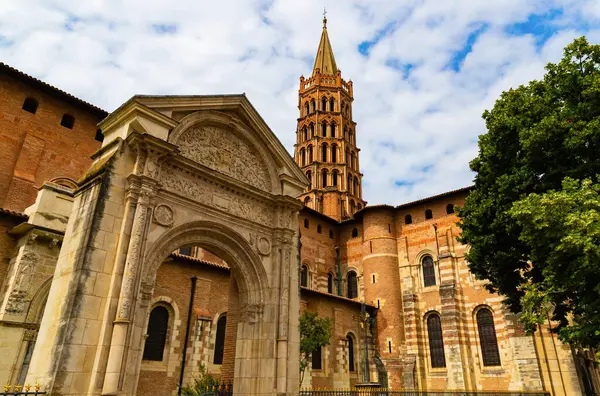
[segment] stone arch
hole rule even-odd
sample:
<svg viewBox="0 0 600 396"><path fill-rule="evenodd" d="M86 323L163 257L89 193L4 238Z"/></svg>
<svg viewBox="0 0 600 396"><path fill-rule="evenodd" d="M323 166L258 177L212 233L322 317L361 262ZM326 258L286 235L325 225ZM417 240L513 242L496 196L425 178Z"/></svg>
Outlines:
<svg viewBox="0 0 600 396"><path fill-rule="evenodd" d="M272 155L264 145L259 143L254 132L237 116L212 110L194 112L184 117L169 135L168 142L179 146L180 153L185 157L234 178L250 184L257 188L274 193L280 193L276 190L279 185L279 178L277 171L282 164L275 163ZM211 140L211 136L200 136L192 140L198 140L197 147L181 143L187 132L195 127L214 127L225 130L230 134L229 139L222 139L221 135ZM214 144L232 144L226 140L233 140L233 145L239 152L234 155L228 155L223 152L222 147L215 147ZM250 177L245 173L251 170L255 170L257 178ZM239 160L238 167L233 161Z"/></svg>
<svg viewBox="0 0 600 396"><path fill-rule="evenodd" d="M70 189L74 190L78 187L77 183L74 179L67 177L58 177L51 180L49 181L51 182Z"/></svg>
<svg viewBox="0 0 600 396"><path fill-rule="evenodd" d="M52 283L53 277L49 277L46 281L43 282L34 295L28 308L26 316L26 322L31 323L40 323L43 315L50 289Z"/></svg>
<svg viewBox="0 0 600 396"><path fill-rule="evenodd" d="M145 256L145 272L142 278L143 286L151 288L154 284L157 271L159 267L169 254L184 245L197 245L210 251L218 256L230 265L232 273L236 279L240 294L240 303L242 307L251 307L256 314L259 308L266 299L266 290L268 286L267 275L259 256L245 239L236 231L222 224L211 221L195 221L180 225L166 232L156 240Z"/></svg>

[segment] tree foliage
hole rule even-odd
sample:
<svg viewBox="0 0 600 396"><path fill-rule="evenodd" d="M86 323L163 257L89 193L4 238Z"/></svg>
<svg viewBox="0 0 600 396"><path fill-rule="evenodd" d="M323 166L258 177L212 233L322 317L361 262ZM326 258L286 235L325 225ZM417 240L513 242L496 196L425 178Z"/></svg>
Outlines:
<svg viewBox="0 0 600 396"><path fill-rule="evenodd" d="M303 381L304 374L311 356L314 351L327 345L329 345L332 331L331 318L320 318L316 312L304 311L300 317L299 323L300 337L300 387Z"/></svg>
<svg viewBox="0 0 600 396"><path fill-rule="evenodd" d="M551 307L552 318L560 323L557 329L564 341L591 346L598 345L598 334L594 335L593 326L600 329L599 307L591 302L599 297L598 280L600 263L597 253L599 241L593 234L597 223L593 199L600 172L600 45L590 45L583 36L567 46L559 64L547 64L544 78L502 93L492 110L483 113L488 133L479 137L479 155L469 164L476 173L474 186L460 211L461 242L470 245L466 258L472 271L478 278L490 280L489 290L506 296L506 302L513 312L525 310L523 319L529 330L544 317L543 311ZM585 193L579 193L576 186L580 186Z"/></svg>

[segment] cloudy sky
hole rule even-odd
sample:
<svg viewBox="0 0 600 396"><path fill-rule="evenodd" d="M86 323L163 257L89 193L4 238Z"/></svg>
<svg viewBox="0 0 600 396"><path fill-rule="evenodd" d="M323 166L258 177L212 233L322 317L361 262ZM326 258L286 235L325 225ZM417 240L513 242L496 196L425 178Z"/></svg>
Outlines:
<svg viewBox="0 0 600 396"><path fill-rule="evenodd" d="M576 37L586 34L591 42L600 43L600 0L193 0L71 0L0 0L0 60L110 111L135 94L212 94L244 92L291 153L295 138L298 77L310 75L321 31L323 6L327 6L328 28L338 67L346 80L353 79L355 90L354 109L364 187L364 197L370 204L383 203L398 204L471 184L473 176L467 164L477 153L477 137L486 131L480 114L491 107L501 92L542 76L545 63L560 60L562 48Z"/></svg>

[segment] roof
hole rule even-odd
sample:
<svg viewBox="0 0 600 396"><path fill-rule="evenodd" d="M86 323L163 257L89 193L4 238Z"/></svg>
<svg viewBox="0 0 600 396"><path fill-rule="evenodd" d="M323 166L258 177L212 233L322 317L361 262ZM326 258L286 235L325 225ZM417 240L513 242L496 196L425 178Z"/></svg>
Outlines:
<svg viewBox="0 0 600 396"><path fill-rule="evenodd" d="M400 209L424 203L445 197L464 192L468 192L474 187L472 186L465 187L449 191L436 195L406 203L396 206L397 209Z"/></svg>
<svg viewBox="0 0 600 396"><path fill-rule="evenodd" d="M200 259L195 257L185 255L177 253L172 253L171 252L170 257L184 260L193 262L205 265L224 270L230 271L230 267L226 265L221 264Z"/></svg>
<svg viewBox="0 0 600 396"><path fill-rule="evenodd" d="M324 220L334 224L338 224L339 222L335 219L325 214L311 208L307 206L302 206L304 207L301 209L301 213L303 211L321 218Z"/></svg>
<svg viewBox="0 0 600 396"><path fill-rule="evenodd" d="M363 304L363 302L345 297L321 291L303 286L301 286L301 291L304 291L316 294L343 301L359 305L359 306ZM373 310L377 310L378 308L377 307L367 303L364 303L365 306L372 309Z"/></svg>
<svg viewBox="0 0 600 396"><path fill-rule="evenodd" d="M323 20L323 28L321 37L313 69L313 75L316 74L316 70L319 69L322 74L332 75L336 75L338 71L335 61L333 51L329 39L326 26L327 19L325 17Z"/></svg>
<svg viewBox="0 0 600 396"><path fill-rule="evenodd" d="M102 118L106 116L108 112L71 94L64 91L49 84L23 72L0 61L0 72L9 74L25 81L53 95L59 96L64 100L84 108Z"/></svg>
<svg viewBox="0 0 600 396"><path fill-rule="evenodd" d="M28 217L26 214L19 212L18 212L3 208L0 207L0 214L5 214L14 217L24 219L28 219Z"/></svg>

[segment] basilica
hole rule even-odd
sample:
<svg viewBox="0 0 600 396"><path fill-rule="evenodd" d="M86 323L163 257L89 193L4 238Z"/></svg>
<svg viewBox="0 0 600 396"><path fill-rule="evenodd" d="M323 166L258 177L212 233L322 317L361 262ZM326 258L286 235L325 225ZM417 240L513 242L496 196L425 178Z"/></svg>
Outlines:
<svg viewBox="0 0 600 396"><path fill-rule="evenodd" d="M134 96L111 113L0 62L0 385L35 385L52 395L172 395L204 374L232 384L235 395L297 395L300 389L376 386L393 390L494 392L498 394L599 395L599 373L593 353L562 344L551 331L551 321L531 335L526 334L516 316L470 272L463 256L469 247L459 244L456 209L470 192L467 187L399 205L369 205L363 198L357 134L362 132L353 117L354 86L337 67L325 18L312 72L299 80L297 130L293 157L288 153L245 95ZM300 384L298 322L302 311L315 312L333 322L330 344L314 352Z"/></svg>

